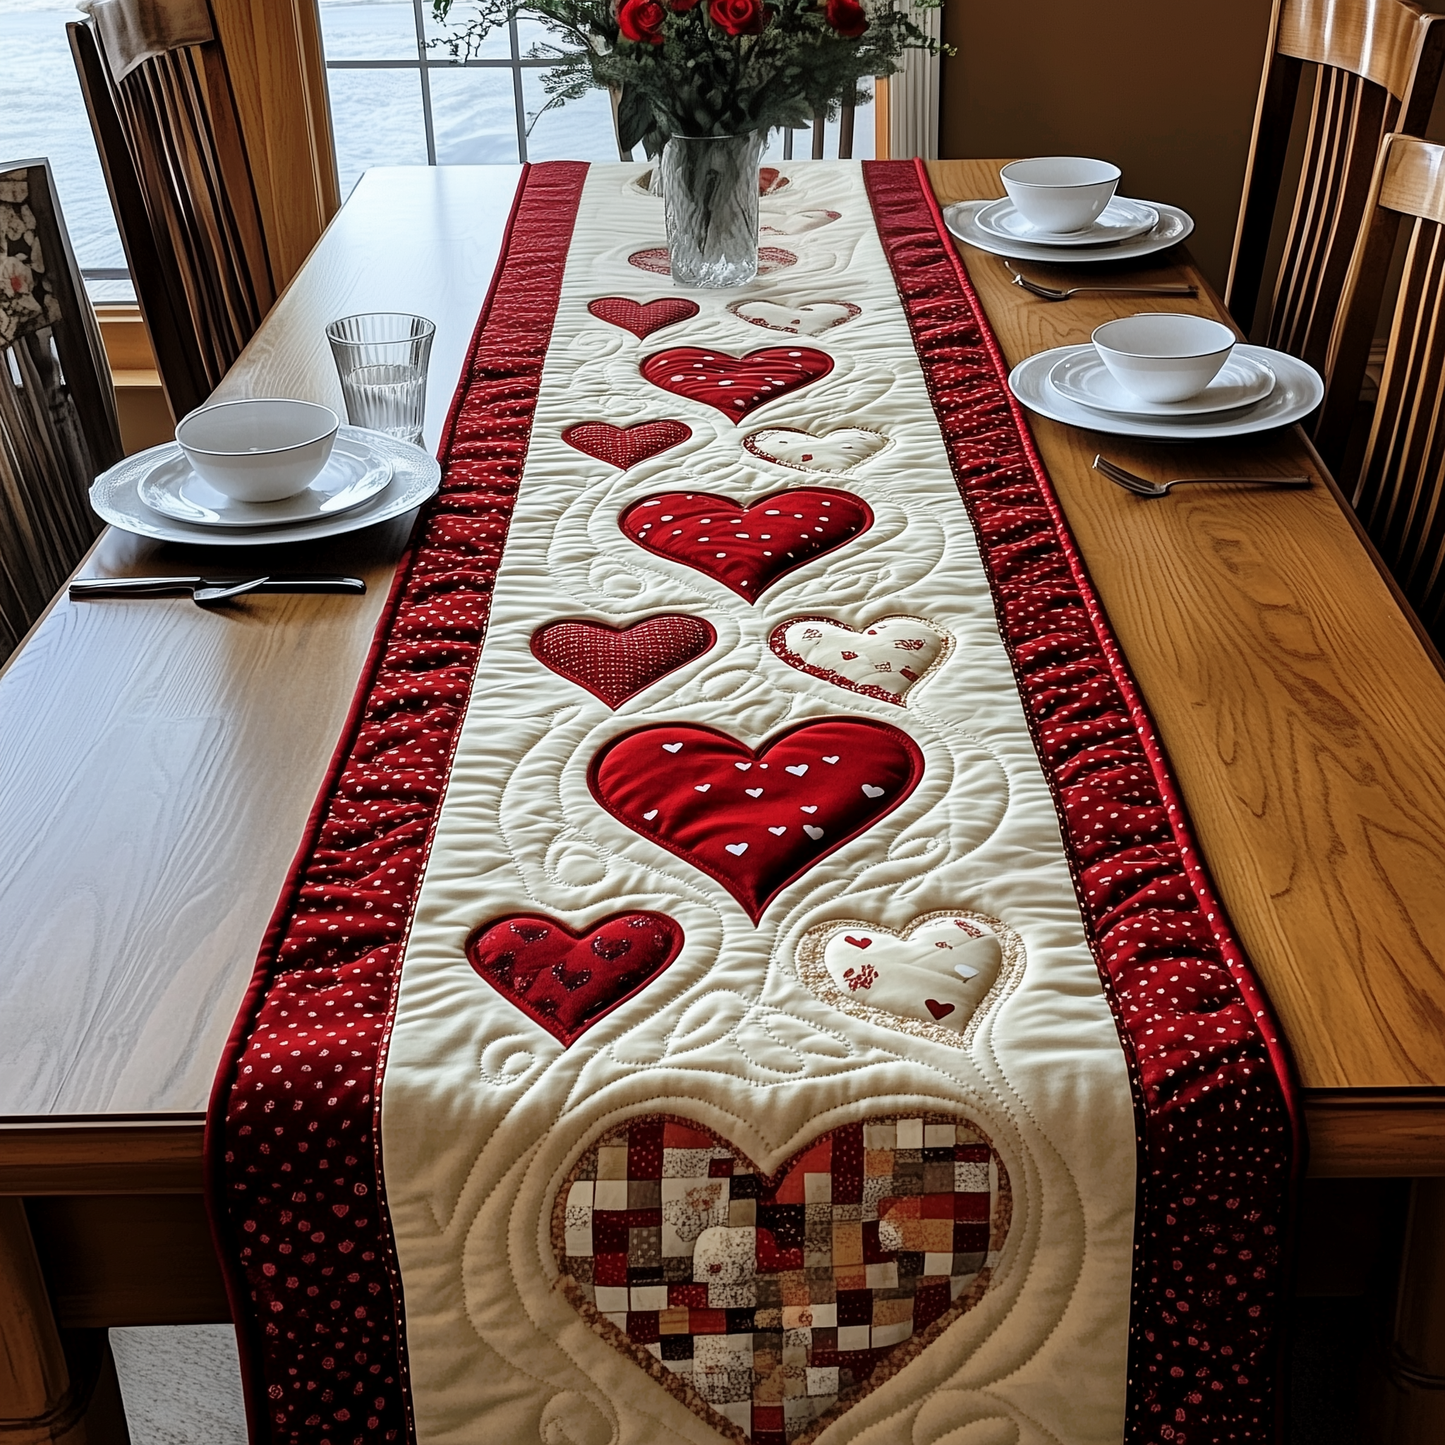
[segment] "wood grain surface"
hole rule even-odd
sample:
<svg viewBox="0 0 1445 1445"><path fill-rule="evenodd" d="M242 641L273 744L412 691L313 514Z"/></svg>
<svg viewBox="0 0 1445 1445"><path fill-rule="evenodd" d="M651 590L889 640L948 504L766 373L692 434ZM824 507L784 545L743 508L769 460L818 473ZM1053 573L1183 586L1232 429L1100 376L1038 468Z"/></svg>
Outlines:
<svg viewBox="0 0 1445 1445"><path fill-rule="evenodd" d="M1445 681L1397 605L1330 486L1280 492L1194 487L1153 502L1118 491L1089 467L1098 452L1146 476L1321 472L1300 430L1189 448L1127 441L1029 417L1029 423L1109 616L1156 721L1222 900L1281 1018L1305 1090L1407 1089L1445 1085ZM1105 319L1146 309L1222 313L1215 298L1081 297L1063 304L1032 299L1013 286L996 258L959 247L1010 364L1049 347L1082 342ZM995 163L958 161L929 164L940 201L1001 194ZM1120 275L1202 281L1181 249ZM1040 280L1065 285L1070 271L1032 268Z"/></svg>
<svg viewBox="0 0 1445 1445"><path fill-rule="evenodd" d="M1347 69L1387 89L1397 100L1403 98L1412 79L1415 61L1423 41L1423 34L1434 21L1427 9L1411 0L1364 0L1360 3L1343 3L1339 0L1285 0L1280 7L1277 48L1284 54L1326 66Z"/></svg>
<svg viewBox="0 0 1445 1445"><path fill-rule="evenodd" d="M84 1147L57 1134L42 1150L34 1125L79 1116L136 1138L137 1159L184 1190L189 1167L144 1133L144 1115L198 1115L269 916L345 714L406 528L405 521L320 545L278 549L264 565L357 571L372 584L366 599L258 597L225 612L203 613L185 601L56 603L0 680L0 795L9 841L0 887L0 1020L0 1156L23 1170L85 1170ZM1295 473L1315 466L1301 433L1186 449L1123 442L1034 419L1032 428L1103 599L1159 726L1219 889L1287 1030L1311 1106L1353 1150L1369 1131L1337 1124L1350 1090L1379 1089L1386 1110L1445 1080L1445 683L1399 610L1330 487L1268 494L1197 488L1151 503L1120 493L1088 469L1096 449L1152 477L1211 469ZM341 402L322 329L326 320L359 309L412 308L437 320L427 434L435 442L495 258L517 168L371 171L224 384L219 395L284 394ZM1087 336L1100 320L1178 301L1097 297L1053 305L1012 288L997 260L963 249L1009 361ZM110 532L84 567L88 575L249 566L262 557L155 545ZM1373 1159L1350 1153L1345 1172L1401 1172L1445 1127L1445 1109L1419 1107ZM993 164L947 161L932 168L943 199L1000 194ZM1194 276L1184 253L1119 273L1128 278ZM1186 308L1211 313L1218 303L1205 294Z"/></svg>
<svg viewBox="0 0 1445 1445"><path fill-rule="evenodd" d="M6 1157L5 1120L203 1111L220 1054L250 976L258 947L342 726L411 518L326 541L256 550L155 544L111 529L82 568L83 575L316 570L364 576L366 597L267 595L209 612L184 599L56 601L0 677L0 814L5 820L4 864L0 871L0 1162ZM216 394L297 396L343 407L323 325L335 317L362 310L411 309L437 321L427 408L427 441L434 446L493 270L519 167L371 170Z"/></svg>

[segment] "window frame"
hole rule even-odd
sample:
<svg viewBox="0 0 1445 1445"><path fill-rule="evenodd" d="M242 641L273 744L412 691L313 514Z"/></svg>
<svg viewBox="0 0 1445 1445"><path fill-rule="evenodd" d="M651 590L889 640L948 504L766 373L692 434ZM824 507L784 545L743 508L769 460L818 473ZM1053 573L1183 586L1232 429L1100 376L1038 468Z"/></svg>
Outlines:
<svg viewBox="0 0 1445 1445"><path fill-rule="evenodd" d="M516 18L508 22L509 55L504 57L462 59L434 57L426 37L424 0L411 0L417 50L417 59L325 59L326 70L414 70L419 72L421 98L428 166L438 165L430 77L435 70L480 69L501 69L511 71L514 112L519 163L527 164L527 123L522 75L524 70L544 70L556 67L556 59L522 56Z"/></svg>

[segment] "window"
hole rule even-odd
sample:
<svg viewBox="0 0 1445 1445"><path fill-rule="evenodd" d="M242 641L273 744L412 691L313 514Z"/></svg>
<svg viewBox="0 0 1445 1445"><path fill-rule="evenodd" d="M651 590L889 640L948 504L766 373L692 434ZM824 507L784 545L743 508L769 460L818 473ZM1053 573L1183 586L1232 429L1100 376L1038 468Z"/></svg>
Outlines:
<svg viewBox="0 0 1445 1445"><path fill-rule="evenodd" d="M389 164L485 164L561 158L615 162L617 155L609 97L600 90L539 116L546 99L540 79L552 62L527 54L547 34L538 22L523 19L489 36L477 59L453 62L444 47L427 45L445 34L431 19L430 0L319 0L341 192L344 198L367 167ZM872 107L859 109L855 125L855 156L872 156ZM783 158L787 137L773 135L768 157ZM836 154L836 125L829 127L828 154ZM798 136L798 154L809 154L808 137Z"/></svg>
<svg viewBox="0 0 1445 1445"><path fill-rule="evenodd" d="M50 161L67 230L93 301L100 303L134 302L135 297L65 32L66 23L83 18L67 0L0 0L0 54L3 58L3 101L0 105L0 164L41 157Z"/></svg>

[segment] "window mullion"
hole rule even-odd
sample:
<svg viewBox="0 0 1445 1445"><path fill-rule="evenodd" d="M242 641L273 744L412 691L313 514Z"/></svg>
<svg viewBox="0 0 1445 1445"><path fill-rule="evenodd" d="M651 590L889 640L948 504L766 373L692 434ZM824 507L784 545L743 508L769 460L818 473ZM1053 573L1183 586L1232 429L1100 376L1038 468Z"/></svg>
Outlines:
<svg viewBox="0 0 1445 1445"><path fill-rule="evenodd" d="M509 19L509 33L515 117L517 129L518 153L519 162L525 164L528 160L521 58L516 18ZM420 5L420 0L415 0L416 4Z"/></svg>
<svg viewBox="0 0 1445 1445"><path fill-rule="evenodd" d="M418 58L419 73L428 165L436 166L437 160L434 123L424 16L422 0L413 0L413 6Z"/></svg>

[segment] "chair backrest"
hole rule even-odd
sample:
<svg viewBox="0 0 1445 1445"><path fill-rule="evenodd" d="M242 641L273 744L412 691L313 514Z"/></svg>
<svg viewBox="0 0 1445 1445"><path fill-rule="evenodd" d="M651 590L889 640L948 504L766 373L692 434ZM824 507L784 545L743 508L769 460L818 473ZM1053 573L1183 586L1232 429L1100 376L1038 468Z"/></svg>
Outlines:
<svg viewBox="0 0 1445 1445"><path fill-rule="evenodd" d="M97 325L56 204L48 163L34 159L0 167L0 661L10 653L81 558L102 526L88 505L88 488L94 477L122 456L112 384Z"/></svg>
<svg viewBox="0 0 1445 1445"><path fill-rule="evenodd" d="M1241 329L1249 333L1255 319L1285 169L1300 82L1306 64L1315 70L1315 87L1301 170L1280 267L1274 282L1265 342L1324 369L1338 299L1360 231L1378 148L1385 133L1424 134L1445 62L1445 17L1430 14L1412 0L1276 0L1226 294L1226 303ZM1358 364L1357 387L1363 376L1366 355L1347 359L1347 368Z"/></svg>
<svg viewBox="0 0 1445 1445"><path fill-rule="evenodd" d="M275 292L257 200L224 58L214 38L156 50L120 68L107 50L106 31L92 21L72 23L67 28L118 225L171 410L177 418L203 403L231 366L274 302ZM101 0L105 4L123 7L127 0ZM197 0L207 29L209 14Z"/></svg>
<svg viewBox="0 0 1445 1445"><path fill-rule="evenodd" d="M853 154L855 119L855 107L850 104L840 106L837 159L844 160L851 159ZM824 116L815 116L810 132L810 159L825 159L826 121ZM784 159L793 160L796 131L785 128L783 141L784 147Z"/></svg>
<svg viewBox="0 0 1445 1445"><path fill-rule="evenodd" d="M1346 281L1341 331L1356 313L1355 298L1363 290L1373 290L1378 308L1380 256L1388 263L1402 221L1413 220L1401 282L1394 308L1380 388L1360 471L1348 493L1358 517L1436 645L1445 645L1445 146L1395 134L1385 139L1369 195L1366 227Z"/></svg>

